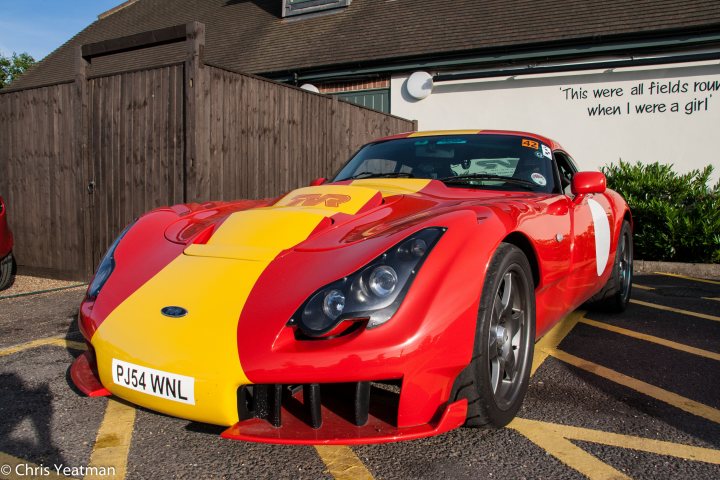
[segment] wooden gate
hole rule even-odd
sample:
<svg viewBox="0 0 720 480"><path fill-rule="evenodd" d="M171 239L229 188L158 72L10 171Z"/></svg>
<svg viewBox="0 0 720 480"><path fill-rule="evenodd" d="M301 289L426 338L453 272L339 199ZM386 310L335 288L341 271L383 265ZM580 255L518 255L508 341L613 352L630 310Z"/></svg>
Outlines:
<svg viewBox="0 0 720 480"><path fill-rule="evenodd" d="M183 64L95 78L88 80L88 114L89 124L88 149L90 164L88 184L93 258L93 265L97 264L108 246L125 226L140 215L159 206L184 202L184 129Z"/></svg>

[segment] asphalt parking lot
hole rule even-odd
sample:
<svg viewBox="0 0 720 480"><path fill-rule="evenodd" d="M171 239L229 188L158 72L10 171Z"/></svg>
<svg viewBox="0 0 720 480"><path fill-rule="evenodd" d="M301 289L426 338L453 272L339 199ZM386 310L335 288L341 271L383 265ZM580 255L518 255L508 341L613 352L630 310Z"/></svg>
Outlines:
<svg viewBox="0 0 720 480"><path fill-rule="evenodd" d="M83 287L9 298L0 297L0 478L222 478L584 478L720 478L720 282L657 274L636 276L632 302L622 316L576 310L536 345L534 371L526 400L518 418L508 427L500 430L459 429L438 437L402 443L350 447L300 447L253 444L220 439L220 428L167 417L111 399L82 397L70 384L66 371L83 347L74 318L84 291Z"/></svg>

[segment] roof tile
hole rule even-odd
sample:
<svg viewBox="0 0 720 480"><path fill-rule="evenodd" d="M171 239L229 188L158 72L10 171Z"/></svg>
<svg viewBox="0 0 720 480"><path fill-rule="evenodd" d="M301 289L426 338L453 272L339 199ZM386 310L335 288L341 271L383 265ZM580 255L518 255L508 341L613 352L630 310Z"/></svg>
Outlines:
<svg viewBox="0 0 720 480"><path fill-rule="evenodd" d="M438 55L477 50L597 38L609 39L623 35L689 28L720 30L720 3L716 0L457 0L353 0L350 6L324 15L280 19L281 0L141 0L95 22L52 53L13 84L13 89L72 80L77 46L196 20L206 24L206 61L229 69L253 73L279 72L433 54ZM89 74L97 75L183 60L183 45L167 45L150 49L115 55L94 60Z"/></svg>

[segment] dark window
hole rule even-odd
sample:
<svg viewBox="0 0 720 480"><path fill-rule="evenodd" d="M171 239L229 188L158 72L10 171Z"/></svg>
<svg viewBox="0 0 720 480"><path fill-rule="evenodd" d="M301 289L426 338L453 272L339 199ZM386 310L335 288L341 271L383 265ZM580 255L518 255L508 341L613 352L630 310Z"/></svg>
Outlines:
<svg viewBox="0 0 720 480"><path fill-rule="evenodd" d="M291 16L343 7L349 6L352 0L283 0L283 17Z"/></svg>
<svg viewBox="0 0 720 480"><path fill-rule="evenodd" d="M389 89L378 89L376 90L356 91L337 94L338 98L345 100L358 105L366 107L385 113L390 113L389 98Z"/></svg>
<svg viewBox="0 0 720 480"><path fill-rule="evenodd" d="M571 190L571 182L573 177L577 170L572 159L566 154L557 150L554 154L558 169L561 184L563 191L566 195L572 195Z"/></svg>

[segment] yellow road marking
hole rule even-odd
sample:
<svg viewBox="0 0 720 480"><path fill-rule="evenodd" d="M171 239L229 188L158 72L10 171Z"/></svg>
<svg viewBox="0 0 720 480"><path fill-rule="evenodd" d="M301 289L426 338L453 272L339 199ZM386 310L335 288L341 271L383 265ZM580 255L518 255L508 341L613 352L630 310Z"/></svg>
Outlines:
<svg viewBox="0 0 720 480"><path fill-rule="evenodd" d="M629 479L626 475L606 464L566 439L560 434L554 431L542 422L534 422L517 417L507 426L517 431L562 462L593 480L610 479Z"/></svg>
<svg viewBox="0 0 720 480"><path fill-rule="evenodd" d="M544 336L536 343L531 372L531 377L536 371L549 355L544 349L555 349L560 343L569 333L581 319L583 319L586 312L579 310L571 313L564 318L557 324Z"/></svg>
<svg viewBox="0 0 720 480"><path fill-rule="evenodd" d="M678 350L719 361L720 361L720 354L686 345L650 335L626 329L605 323L589 319L583 318L578 322L583 323L599 328L642 340L654 343Z"/></svg>
<svg viewBox="0 0 720 480"><path fill-rule="evenodd" d="M701 297L706 300L720 301L720 297Z"/></svg>
<svg viewBox="0 0 720 480"><path fill-rule="evenodd" d="M654 272L655 274L660 275L679 278L699 282L720 285L720 281L711 280L682 275L682 274L669 273L659 272Z"/></svg>
<svg viewBox="0 0 720 480"><path fill-rule="evenodd" d="M40 339L13 346L0 349L0 357L17 353L26 350L49 345L63 347L76 350L86 350L87 346L83 342L68 340L62 337L50 337L48 338Z"/></svg>
<svg viewBox="0 0 720 480"><path fill-rule="evenodd" d="M543 436L558 436L564 439L589 442L616 447L624 448L662 455L666 455L693 461L700 461L715 464L720 464L720 450L692 446L646 438L577 427L517 418L508 426L524 434L525 431L539 432Z"/></svg>
<svg viewBox="0 0 720 480"><path fill-rule="evenodd" d="M720 321L720 317L712 315L675 308L648 302L638 300L634 299L630 299L630 302L636 304L648 307L682 314L704 319L715 321Z"/></svg>
<svg viewBox="0 0 720 480"><path fill-rule="evenodd" d="M123 480L127 472L127 462L134 426L136 411L133 407L114 399L109 398L104 418L98 432L88 467L114 467L115 475L94 476L90 475L85 476L85 480L94 479L101 480Z"/></svg>
<svg viewBox="0 0 720 480"><path fill-rule="evenodd" d="M0 478L6 479L48 479L52 480L59 479L72 479L75 477L68 477L57 473L54 465L38 465L2 452L0 452L0 465L11 467L11 474L0 473ZM43 470L44 467L49 470Z"/></svg>
<svg viewBox="0 0 720 480"><path fill-rule="evenodd" d="M720 423L720 410L708 406L690 399L655 386L592 362L580 358L560 350L547 348L546 352L558 359L564 362L612 381L690 413L707 419L716 423Z"/></svg>
<svg viewBox="0 0 720 480"><path fill-rule="evenodd" d="M633 289L634 288L642 290L656 290L654 289L656 288L634 283L632 285Z"/></svg>
<svg viewBox="0 0 720 480"><path fill-rule="evenodd" d="M625 448L716 464L720 463L720 451L649 439L523 419L516 417L508 426L521 434L568 466L585 475L592 480L601 479L624 479L628 477L574 444L570 440L586 441ZM585 312L577 311L567 316L545 335L536 345L531 374L532 376L550 354L561 360L689 412L720 423L720 411L678 395L561 351L556 348L578 322L584 323L633 337L711 358L718 359L718 354L647 335L584 318Z"/></svg>
<svg viewBox="0 0 720 480"><path fill-rule="evenodd" d="M327 467L331 475L337 480L371 480L374 478L362 462L350 448L346 446L329 446L319 445L314 447L318 454Z"/></svg>

